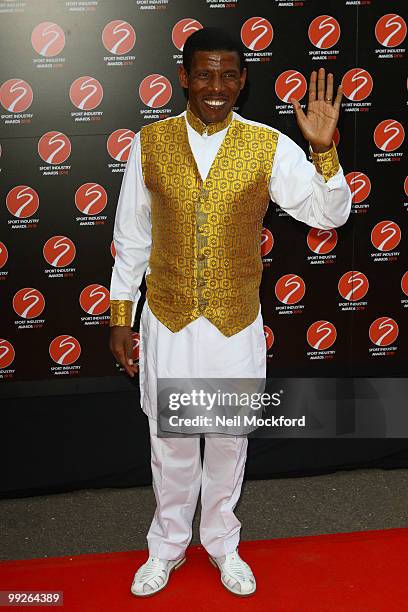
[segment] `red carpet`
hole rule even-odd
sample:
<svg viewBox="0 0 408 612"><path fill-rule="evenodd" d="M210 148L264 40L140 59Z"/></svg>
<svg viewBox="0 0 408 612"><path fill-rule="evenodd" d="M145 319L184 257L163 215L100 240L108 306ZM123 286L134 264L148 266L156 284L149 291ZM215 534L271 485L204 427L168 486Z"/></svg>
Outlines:
<svg viewBox="0 0 408 612"><path fill-rule="evenodd" d="M186 563L172 574L168 586L160 594L144 599L135 597L129 593L130 583L139 564L147 559L146 551L75 556L0 563L0 590L60 590L64 592L64 606L53 609L71 612L126 612L132 610L183 612L238 610L272 612L402 612L408 609L408 529L386 530L244 542L240 544L240 555L251 564L257 579L258 589L254 596L240 599L226 591L219 581L219 572L209 562L205 550L200 546L189 547Z"/></svg>

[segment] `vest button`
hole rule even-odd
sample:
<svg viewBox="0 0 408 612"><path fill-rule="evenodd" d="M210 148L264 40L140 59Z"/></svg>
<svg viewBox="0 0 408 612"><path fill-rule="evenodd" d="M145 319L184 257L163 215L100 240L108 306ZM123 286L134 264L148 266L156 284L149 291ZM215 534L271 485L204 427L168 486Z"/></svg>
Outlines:
<svg viewBox="0 0 408 612"><path fill-rule="evenodd" d="M197 257L197 259L201 261L205 259L206 257L206 255L202 253L199 253Z"/></svg>
<svg viewBox="0 0 408 612"><path fill-rule="evenodd" d="M199 233L203 233L205 230L204 226L198 226L197 229Z"/></svg>

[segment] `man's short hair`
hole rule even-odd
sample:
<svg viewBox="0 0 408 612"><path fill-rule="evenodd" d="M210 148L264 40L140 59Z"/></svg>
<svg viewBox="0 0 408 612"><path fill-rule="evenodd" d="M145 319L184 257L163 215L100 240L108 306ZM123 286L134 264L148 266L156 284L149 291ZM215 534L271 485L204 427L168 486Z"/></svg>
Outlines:
<svg viewBox="0 0 408 612"><path fill-rule="evenodd" d="M245 67L245 59L243 46L240 40L224 29L213 27L205 27L195 32L186 39L183 50L183 65L187 72L190 72L194 52L199 51L230 51L238 54L240 66L240 73Z"/></svg>

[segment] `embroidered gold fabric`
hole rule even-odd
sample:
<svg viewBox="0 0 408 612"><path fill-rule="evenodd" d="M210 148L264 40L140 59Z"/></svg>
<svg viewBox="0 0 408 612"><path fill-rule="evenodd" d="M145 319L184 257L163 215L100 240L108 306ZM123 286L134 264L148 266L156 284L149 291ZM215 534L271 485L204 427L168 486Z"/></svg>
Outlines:
<svg viewBox="0 0 408 612"><path fill-rule="evenodd" d="M330 150L326 152L322 153L314 152L310 146L310 151L313 162L317 170L323 177L326 182L335 175L338 171L340 167L339 160L336 147L334 142L332 142L332 146Z"/></svg>
<svg viewBox="0 0 408 612"><path fill-rule="evenodd" d="M151 194L152 245L149 263L150 272L146 277L148 303L155 316L172 331L176 332L200 316L206 316L226 337L236 334L255 320L259 309L259 287L262 273L261 248L262 223L269 201L268 187L279 134L269 129L233 120L205 181L201 178L189 145L186 122L183 116L144 126L141 131L142 166L145 183Z"/></svg>
<svg viewBox="0 0 408 612"><path fill-rule="evenodd" d="M109 325L110 327L117 326L131 326L132 312L132 308L133 302L129 300L110 300L110 320Z"/></svg>
<svg viewBox="0 0 408 612"><path fill-rule="evenodd" d="M208 135L214 134L224 129L231 123L233 114L231 110L226 118L221 122L210 124L206 124L201 121L191 110L189 104L187 106L186 116L187 120L191 127L201 135L205 133Z"/></svg>

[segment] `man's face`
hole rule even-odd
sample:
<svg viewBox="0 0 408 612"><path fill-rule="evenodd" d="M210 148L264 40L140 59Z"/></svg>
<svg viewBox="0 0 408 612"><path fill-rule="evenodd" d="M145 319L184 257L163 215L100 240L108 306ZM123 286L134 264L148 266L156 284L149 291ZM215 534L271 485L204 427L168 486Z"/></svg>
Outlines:
<svg viewBox="0 0 408 612"><path fill-rule="evenodd" d="M179 66L179 80L182 87L188 89L189 102L191 110L204 124L217 123L223 121L234 106L239 94L245 83L246 77L246 68L241 73L238 53L228 51L197 51L193 54L190 72L188 74L183 66Z"/></svg>

